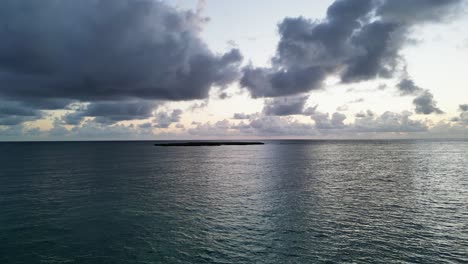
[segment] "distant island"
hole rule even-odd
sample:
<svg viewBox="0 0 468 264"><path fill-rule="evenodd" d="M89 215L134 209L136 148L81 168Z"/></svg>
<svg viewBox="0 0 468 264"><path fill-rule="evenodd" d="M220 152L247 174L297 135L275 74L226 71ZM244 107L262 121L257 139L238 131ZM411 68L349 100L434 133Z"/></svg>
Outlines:
<svg viewBox="0 0 468 264"><path fill-rule="evenodd" d="M213 146L234 145L264 145L264 143L262 142L218 142L211 141L207 142L183 142L163 143L157 143L153 145L156 146L171 147L188 146Z"/></svg>

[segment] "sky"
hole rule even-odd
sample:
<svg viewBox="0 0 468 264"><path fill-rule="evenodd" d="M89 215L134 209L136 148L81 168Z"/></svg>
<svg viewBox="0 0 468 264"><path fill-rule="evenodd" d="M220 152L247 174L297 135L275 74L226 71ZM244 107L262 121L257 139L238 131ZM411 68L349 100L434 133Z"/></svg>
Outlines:
<svg viewBox="0 0 468 264"><path fill-rule="evenodd" d="M468 138L468 4L466 0L319 0L259 1L197 0L70 0L18 1L9 0L0 2L0 141L63 140L262 139L286 138L294 139Z"/></svg>

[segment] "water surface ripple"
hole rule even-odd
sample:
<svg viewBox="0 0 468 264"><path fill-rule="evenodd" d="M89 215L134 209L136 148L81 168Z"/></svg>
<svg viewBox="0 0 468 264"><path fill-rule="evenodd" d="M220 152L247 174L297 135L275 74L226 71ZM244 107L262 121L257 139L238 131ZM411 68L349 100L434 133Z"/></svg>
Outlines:
<svg viewBox="0 0 468 264"><path fill-rule="evenodd" d="M0 263L316 263L468 263L468 141L274 141L258 146L180 147L154 147L152 142L21 143L0 143Z"/></svg>

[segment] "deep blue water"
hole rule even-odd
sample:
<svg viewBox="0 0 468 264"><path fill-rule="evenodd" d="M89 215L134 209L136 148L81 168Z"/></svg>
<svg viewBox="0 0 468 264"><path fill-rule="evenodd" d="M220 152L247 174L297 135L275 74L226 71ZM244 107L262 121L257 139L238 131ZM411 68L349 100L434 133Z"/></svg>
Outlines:
<svg viewBox="0 0 468 264"><path fill-rule="evenodd" d="M0 143L0 263L316 263L468 263L468 141L274 141L262 146L185 147L154 147L151 142L4 143Z"/></svg>

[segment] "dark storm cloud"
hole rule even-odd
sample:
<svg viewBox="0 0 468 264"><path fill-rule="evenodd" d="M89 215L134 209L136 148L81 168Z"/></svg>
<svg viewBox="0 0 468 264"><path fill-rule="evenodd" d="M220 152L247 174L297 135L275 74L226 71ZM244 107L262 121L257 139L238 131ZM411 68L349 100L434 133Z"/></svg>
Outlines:
<svg viewBox="0 0 468 264"><path fill-rule="evenodd" d="M440 114L445 113L437 107L437 104L433 97L435 97L430 92L426 90L418 96L413 100L413 104L415 105L415 112L419 114L424 114L426 115L434 113L436 114Z"/></svg>
<svg viewBox="0 0 468 264"><path fill-rule="evenodd" d="M23 104L19 102L5 101L0 101L0 126L13 126L28 121L32 121L39 118L43 116L42 112L38 110Z"/></svg>
<svg viewBox="0 0 468 264"><path fill-rule="evenodd" d="M277 71L266 68L255 68L252 66L248 66L243 69L244 74L241 80L241 86L246 87L250 92L253 98L266 97L274 97L292 95L306 92L312 89L317 89L321 87L322 82L326 76L326 71L319 67L315 67L299 68L294 66L287 70L282 69Z"/></svg>
<svg viewBox="0 0 468 264"><path fill-rule="evenodd" d="M179 109L175 109L177 110L173 110L171 113L165 112L160 112L156 114L155 119L155 123L154 127L161 128L168 128L171 124L176 123L180 121L181 114L184 113Z"/></svg>
<svg viewBox="0 0 468 264"><path fill-rule="evenodd" d="M370 80L378 77L391 78L397 64L398 56L398 52L401 45L400 41L395 42L392 38L399 29L396 23L376 21L362 27L360 31L350 38L351 45L355 47L355 54L350 54L344 62L343 66L345 69L341 75L342 81L346 83Z"/></svg>
<svg viewBox="0 0 468 264"><path fill-rule="evenodd" d="M82 121L83 121L85 117L84 113L80 112L73 112L67 114L62 117L62 121L64 124L71 125L80 125Z"/></svg>
<svg viewBox="0 0 468 264"><path fill-rule="evenodd" d="M327 20L320 24L302 17L296 18L286 18L279 25L280 41L277 48L277 54L272 60L273 68L255 68L251 66L244 68L244 75L241 81L241 85L249 90L253 97L274 97L301 93L320 88L328 73L335 70L337 62L346 52L345 41L355 29L359 26L358 19L370 11L371 5L371 0L364 0L359 2L337 1L327 10Z"/></svg>
<svg viewBox="0 0 468 264"><path fill-rule="evenodd" d="M95 102L91 103L82 109L64 116L63 120L66 124L73 125L78 125L86 117L94 117L94 121L97 123L108 124L112 124L121 121L146 119L152 117L152 114L157 105L156 103L147 101L126 101L122 102Z"/></svg>
<svg viewBox="0 0 468 264"><path fill-rule="evenodd" d="M239 78L239 64L242 59L240 52L235 49L220 55L212 53L199 36L200 29L205 20L197 13L190 11L182 12L160 1L144 0L64 0L60 1L6 0L0 3L0 91L0 96L9 100L22 101L38 109L61 109L73 101L89 102L104 101L127 101L131 98L178 100L205 99L212 85L223 86ZM102 121L116 121L122 118L110 116L109 118L103 117ZM96 107L100 113L103 106L100 102ZM95 111L91 108L87 111Z"/></svg>
<svg viewBox="0 0 468 264"><path fill-rule="evenodd" d="M304 108L306 101L307 103L308 96L295 96L293 97L280 97L266 100L263 112L266 115L281 116L294 115L298 115L303 113Z"/></svg>
<svg viewBox="0 0 468 264"><path fill-rule="evenodd" d="M464 112L467 111L468 111L468 104L462 104L460 105L459 106L459 110Z"/></svg>
<svg viewBox="0 0 468 264"><path fill-rule="evenodd" d="M397 87L401 95L414 95L421 92L423 89L419 87L416 85L415 84L413 80L407 78L403 78L397 85Z"/></svg>
<svg viewBox="0 0 468 264"><path fill-rule="evenodd" d="M450 0L446 1L432 0L416 0L412 1L388 0L337 0L328 8L326 19L318 22L301 17L284 19L278 26L280 38L271 68L257 68L251 65L244 68L241 85L249 90L253 97L274 97L298 94L321 88L326 77L333 74L338 74L344 83L370 80L378 77L389 78L393 76L399 64L403 59L399 53L404 44L408 41L408 34L414 25L427 22L437 22L449 15L461 0Z"/></svg>

